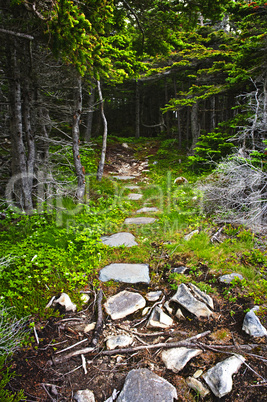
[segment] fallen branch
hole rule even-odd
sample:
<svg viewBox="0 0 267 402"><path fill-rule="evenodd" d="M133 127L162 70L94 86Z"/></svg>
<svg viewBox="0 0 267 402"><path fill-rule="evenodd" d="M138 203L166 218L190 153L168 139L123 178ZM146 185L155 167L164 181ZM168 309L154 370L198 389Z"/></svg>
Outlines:
<svg viewBox="0 0 267 402"><path fill-rule="evenodd" d="M189 338L183 341L174 342L170 343L160 343L149 345L143 345L130 348L119 349L109 350L101 352L102 355L110 355L124 353L130 353L141 350L148 349L165 348L186 347L200 347L191 342L194 341L211 333L211 331L206 331L202 333Z"/></svg>
<svg viewBox="0 0 267 402"><path fill-rule="evenodd" d="M100 288L97 298L97 311L98 315L93 338L91 342L92 347L94 347L97 345L100 334L102 330L103 322L102 303L103 296L103 292Z"/></svg>

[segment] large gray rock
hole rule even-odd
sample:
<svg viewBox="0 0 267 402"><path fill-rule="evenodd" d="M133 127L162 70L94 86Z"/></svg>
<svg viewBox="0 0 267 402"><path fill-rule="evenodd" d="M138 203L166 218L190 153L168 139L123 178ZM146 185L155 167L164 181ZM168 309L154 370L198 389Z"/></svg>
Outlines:
<svg viewBox="0 0 267 402"><path fill-rule="evenodd" d="M155 218L149 217L138 217L134 218L126 218L124 222L124 224L134 224L138 225L143 224L150 224L155 222L156 220Z"/></svg>
<svg viewBox="0 0 267 402"><path fill-rule="evenodd" d="M240 274L236 273L230 273L232 274L227 274L220 277L219 280L222 283L230 284L234 279L238 279L242 280L243 278L244 277Z"/></svg>
<svg viewBox="0 0 267 402"><path fill-rule="evenodd" d="M227 359L223 361L218 363L204 374L203 377L205 381L212 391L217 397L221 398L231 392L233 383L232 379L232 375L238 371L245 360L243 356L236 354Z"/></svg>
<svg viewBox="0 0 267 402"><path fill-rule="evenodd" d="M178 287L176 294L170 300L178 303L190 312L198 317L198 318L203 317L208 318L213 314L211 310L208 308L206 304L196 299L190 291L190 290L186 285L182 283Z"/></svg>
<svg viewBox="0 0 267 402"><path fill-rule="evenodd" d="M123 291L109 298L104 305L107 314L110 315L113 320L116 320L127 316L144 307L145 307L146 303L145 299L140 294L132 292L127 291Z"/></svg>
<svg viewBox="0 0 267 402"><path fill-rule="evenodd" d="M163 378L155 374L147 369L143 368L141 369L131 370L128 374L122 390L117 399L117 402L173 402L174 398L177 398L177 392L174 386L167 381Z"/></svg>
<svg viewBox="0 0 267 402"><path fill-rule="evenodd" d="M206 305L212 309L214 309L214 306L212 298L207 294L199 289L198 287L191 283L189 285L191 290L193 294L196 298L200 299L200 301L204 302Z"/></svg>
<svg viewBox="0 0 267 402"><path fill-rule="evenodd" d="M120 232L114 234L110 236L102 236L100 241L104 242L102 243L111 247L117 247L122 246L131 247L139 244L135 241L135 237L133 234L126 232Z"/></svg>
<svg viewBox="0 0 267 402"><path fill-rule="evenodd" d="M111 280L127 283L145 283L150 284L149 270L149 266L146 264L138 264L118 263L114 263L106 266L100 271L99 279L104 282Z"/></svg>
<svg viewBox="0 0 267 402"><path fill-rule="evenodd" d="M178 347L180 348L176 348L168 349L163 351L161 356L164 363L167 368L171 370L175 373L177 373L184 368L188 361L202 353L202 349L192 349L184 347Z"/></svg>
<svg viewBox="0 0 267 402"><path fill-rule="evenodd" d="M266 328L262 325L258 317L256 316L255 311L259 310L259 306L256 306L248 312L246 314L244 318L242 329L244 331L249 335L254 337L258 337L267 336L267 332Z"/></svg>

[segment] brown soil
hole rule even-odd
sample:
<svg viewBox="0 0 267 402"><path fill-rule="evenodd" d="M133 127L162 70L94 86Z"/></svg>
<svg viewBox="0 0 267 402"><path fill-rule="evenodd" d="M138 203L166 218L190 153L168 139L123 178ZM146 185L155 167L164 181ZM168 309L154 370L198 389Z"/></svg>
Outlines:
<svg viewBox="0 0 267 402"><path fill-rule="evenodd" d="M175 319L175 324L168 330L148 329L139 313L122 320L113 321L104 313L103 320L104 326L95 351L85 354L88 373L83 372L81 356L73 357L55 365L55 359L76 350L90 346L94 331L84 335L82 326L96 320L94 303L92 295L88 306L78 313L67 314L61 317L51 317L46 321L38 323L36 327L40 342L38 346L35 340L31 346L17 351L12 361L12 368L16 373L16 377L11 380L9 386L14 391L24 389L26 401L72 401L76 390L89 389L93 391L97 402L102 402L112 395L113 389L121 391L126 375L131 369L148 368L166 379L177 388L178 401L196 401L201 400L194 391L189 389L185 382L185 378L192 375L199 369L205 371L218 362L229 357L229 350L245 355L246 362L233 378L233 391L219 401L227 402L255 401L260 402L267 401L267 384L262 381L267 378L267 350L266 339L249 337L241 330L245 309L251 306L249 301L233 290L231 295L237 297L236 301L230 302L223 297L223 289L216 283L218 291L213 298L215 302L215 315L209 320L199 320L184 311L186 319L182 321ZM121 331L127 333L132 332L135 336L135 346L144 344L179 341L208 330L212 332L198 341L209 346L218 345L222 347L221 352L215 352L206 348L200 356L191 360L178 375L167 369L161 359L161 349L145 349L139 352L123 353L119 352L112 356L106 356L101 353L105 350L105 337L109 334ZM125 163L131 165L127 174L138 173L140 164L134 165L133 152L121 147L108 149L106 173L119 173L120 165L119 158L126 158ZM167 281L161 286L167 301L174 293ZM87 338L87 340L74 348L62 354L56 352ZM148 287L141 285L134 285L131 289L144 294ZM195 280L209 279L209 269L203 265L203 275ZM266 310L260 318L263 325L267 326ZM218 401L211 393L204 401ZM240 346L254 344L250 350L244 351ZM130 285L120 285L116 292L128 288ZM104 287L105 297L108 297L109 290ZM169 272L164 272L166 280ZM149 290L153 290L150 285Z"/></svg>

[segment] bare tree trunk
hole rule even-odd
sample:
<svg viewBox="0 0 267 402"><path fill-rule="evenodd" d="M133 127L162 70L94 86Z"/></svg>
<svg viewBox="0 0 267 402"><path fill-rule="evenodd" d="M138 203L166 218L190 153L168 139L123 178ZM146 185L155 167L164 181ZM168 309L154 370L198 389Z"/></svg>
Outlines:
<svg viewBox="0 0 267 402"><path fill-rule="evenodd" d="M165 104L167 104L169 100L168 95L168 84L167 79L165 76L164 86L165 92L164 90L165 94ZM168 138L170 134L170 114L167 110L166 115L166 121L167 133Z"/></svg>
<svg viewBox="0 0 267 402"><path fill-rule="evenodd" d="M26 137L28 154L27 157L27 169L29 176L29 187L32 188L33 184L33 180L35 160L35 156L36 152L35 147L35 142L33 133L32 128L31 103L30 86L28 77L26 77L24 84L23 108L23 117Z"/></svg>
<svg viewBox="0 0 267 402"><path fill-rule="evenodd" d="M212 98L211 96L211 110L210 127L210 131L213 131L215 129L216 123L216 99L214 95Z"/></svg>
<svg viewBox="0 0 267 402"><path fill-rule="evenodd" d="M263 127L267 127L267 72L264 79L263 87L264 86L264 97L263 114Z"/></svg>
<svg viewBox="0 0 267 402"><path fill-rule="evenodd" d="M180 150L182 146L182 141L181 126L180 115L180 111L178 110L176 111L177 115L177 122L178 138L178 144ZM176 77L174 77L174 82L173 80L174 85L175 99L177 99L177 92Z"/></svg>
<svg viewBox="0 0 267 402"><path fill-rule="evenodd" d="M102 149L101 156L98 167L97 176L97 181L101 181L103 174L105 159L107 143L107 121L105 116L104 109L102 93L101 88L100 82L98 79L97 83L100 105L101 114L103 121L104 128L103 135Z"/></svg>
<svg viewBox="0 0 267 402"><path fill-rule="evenodd" d="M82 202L84 198L85 190L85 179L84 170L81 161L79 151L79 137L80 133L79 126L81 117L82 107L82 86L81 77L77 75L76 82L77 87L74 101L73 125L72 123L73 154L75 170L77 177L78 183L76 192L76 196L79 201Z"/></svg>
<svg viewBox="0 0 267 402"><path fill-rule="evenodd" d="M194 152L194 149L196 145L197 141L199 137L199 133L198 114L198 102L197 102L192 106L191 111L191 126L192 140L191 151Z"/></svg>
<svg viewBox="0 0 267 402"><path fill-rule="evenodd" d="M137 79L136 84L136 92L135 96L136 100L135 119L136 128L135 133L135 137L136 139L140 138L140 91L139 87L140 85Z"/></svg>
<svg viewBox="0 0 267 402"><path fill-rule="evenodd" d="M89 98L89 110L87 116L86 128L84 140L88 143L91 139L92 129L92 125L94 109L95 91L95 89L92 85L91 90L91 92Z"/></svg>
<svg viewBox="0 0 267 402"><path fill-rule="evenodd" d="M14 183L14 193L16 201L19 203L21 208L27 212L31 211L33 207L32 200L31 187L29 181L29 175L27 167L27 160L23 136L22 100L21 77L20 65L19 64L16 46L16 39L12 44L10 65L11 69L11 75L9 83L10 85L10 98L12 111L11 140L12 143L13 157L17 160L12 162L13 171L13 175L18 175Z"/></svg>

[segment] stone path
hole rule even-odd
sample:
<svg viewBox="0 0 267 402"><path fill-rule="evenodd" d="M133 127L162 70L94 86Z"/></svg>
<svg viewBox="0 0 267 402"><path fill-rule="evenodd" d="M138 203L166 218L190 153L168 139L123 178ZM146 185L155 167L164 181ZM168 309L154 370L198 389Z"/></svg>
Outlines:
<svg viewBox="0 0 267 402"><path fill-rule="evenodd" d="M105 334L107 352L116 353L117 362L122 361L124 352L133 353L140 348L158 347L161 360L168 370L173 373L173 384L161 376L153 372L153 364L150 364L150 369L144 368L130 370L125 377L124 384L120 392L115 389L112 394L105 402L160 402L164 401L173 402L181 390L174 386L177 374L190 364L206 354L208 368L205 372L201 370L196 370L193 376L186 377L184 383L188 389L192 389L202 398L221 398L230 393L233 385L233 375L238 372L245 361L245 357L233 353L229 358L223 358L216 364L210 359L209 352L195 341L199 337L205 337L210 331L193 336L194 342L189 336L185 336L185 342L180 341L173 344L171 335L168 343L161 344L162 338L153 338L153 343L144 342L135 349L135 340L141 341L136 333L135 326L128 327L133 315L139 313L138 325L145 322L146 331L153 331L146 336L156 334L160 330L171 330L176 322L186 320L185 316L194 317L199 323L218 319L218 315L215 310L213 298L191 283L181 283L170 299L165 301L164 289L150 292L139 291L135 289L123 290L108 298L104 305L105 312L111 320L112 331ZM150 281L149 265L145 263L141 264L119 263L115 262L100 269L99 280L103 282L114 281L126 284L137 284L148 285ZM102 236L101 241L108 247L135 247L138 251L138 244L132 234L128 232L120 232L107 236ZM243 330L252 337L266 336L267 332L256 315L258 308L254 308L246 314L243 325ZM129 217L124 220L124 225L152 225L157 219L144 214L161 212L153 206L139 208L134 212L146 215L139 217ZM78 402L91 402L95 401L92 389L77 391L74 397ZM128 190L141 191L128 194L128 199L134 202L142 199L142 192L140 187L136 185L127 185ZM227 286L230 281L237 277L242 279L237 273L221 277L222 286ZM114 176L117 180L126 181L137 178L133 176L127 175L127 171L122 171L120 175ZM172 269L173 272L186 274L190 270L185 265ZM193 231L184 240L189 240L193 235L197 235L199 231Z"/></svg>

